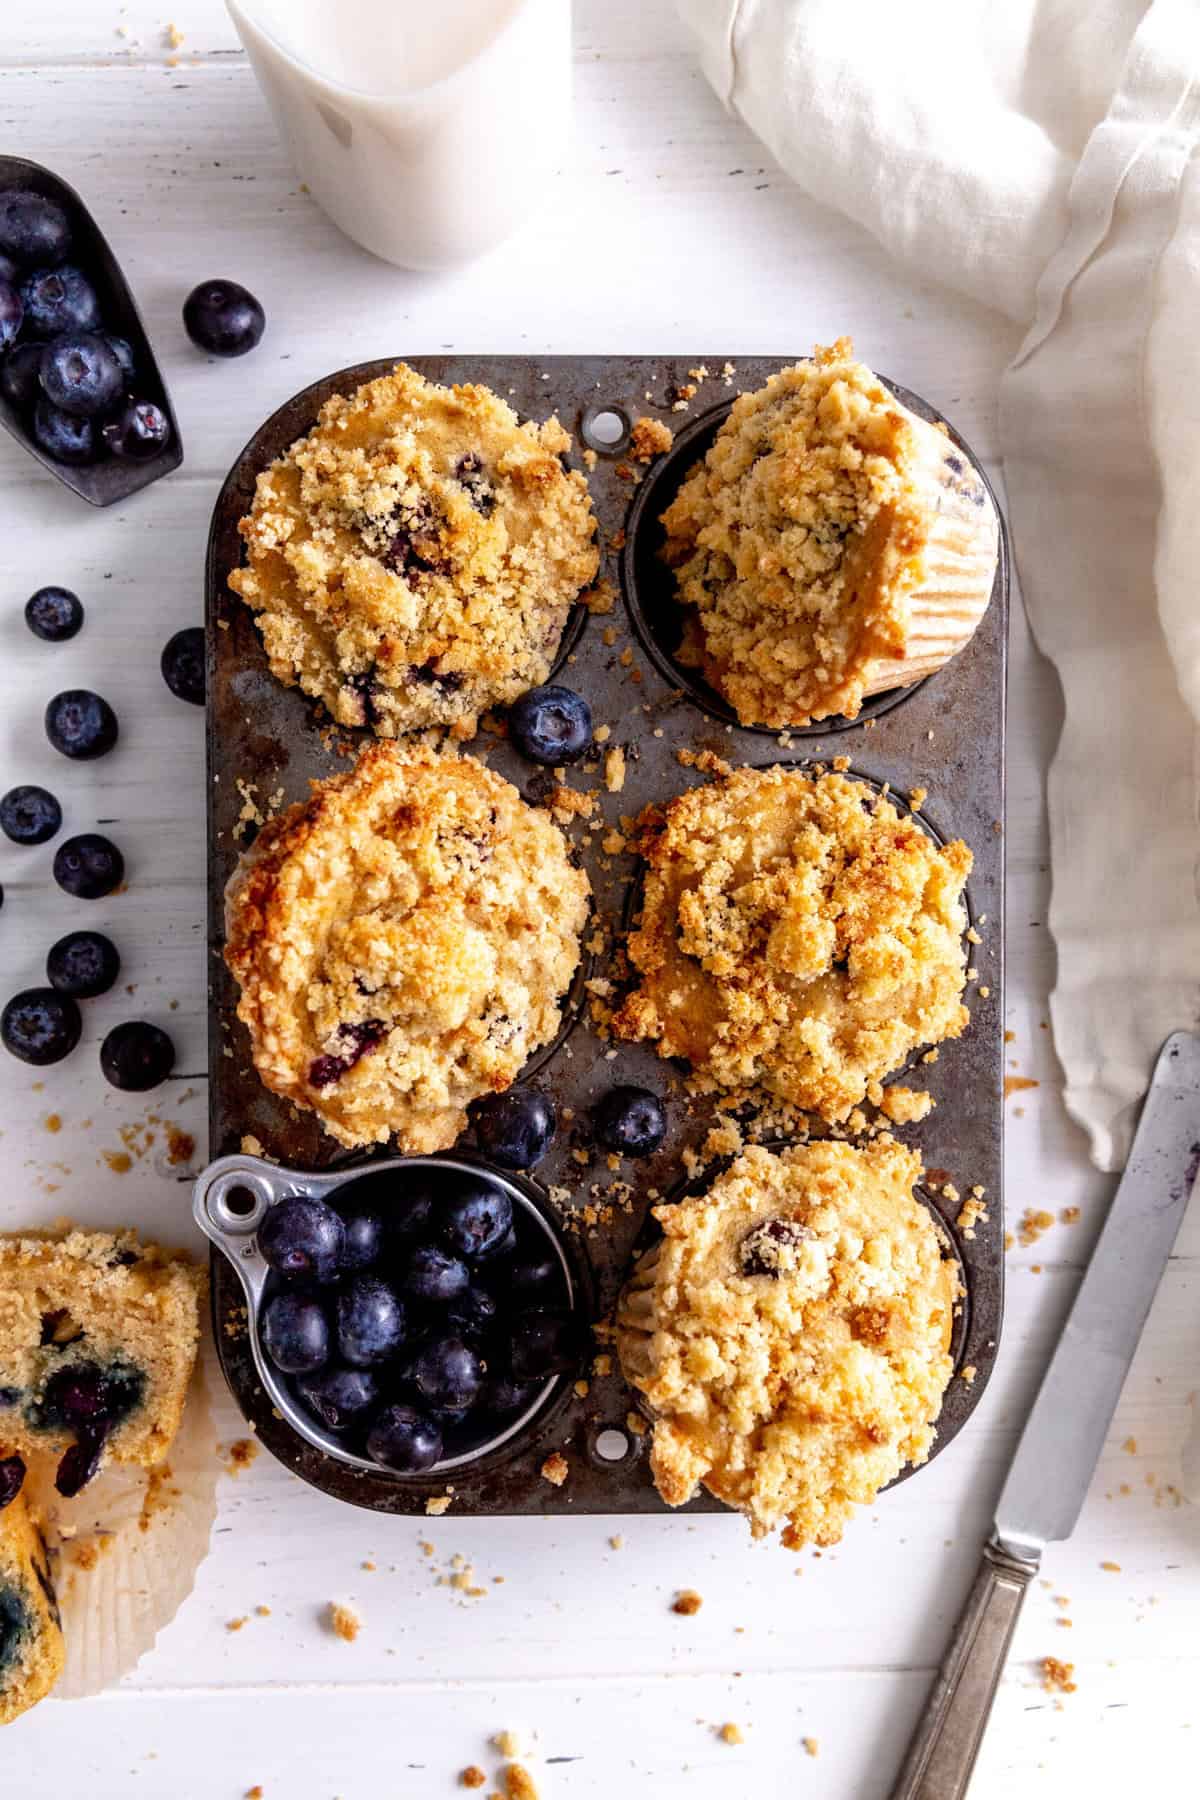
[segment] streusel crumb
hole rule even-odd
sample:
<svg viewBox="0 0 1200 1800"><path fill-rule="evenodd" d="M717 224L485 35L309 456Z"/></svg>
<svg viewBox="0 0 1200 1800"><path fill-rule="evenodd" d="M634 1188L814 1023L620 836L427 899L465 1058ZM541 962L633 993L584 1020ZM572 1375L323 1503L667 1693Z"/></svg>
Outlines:
<svg viewBox="0 0 1200 1800"><path fill-rule="evenodd" d="M548 1483L560 1488L565 1482L569 1473L569 1465L566 1458L560 1452L554 1452L546 1458L541 1467L541 1475Z"/></svg>
<svg viewBox="0 0 1200 1800"><path fill-rule="evenodd" d="M341 1640L352 1643L358 1638L361 1628L361 1619L352 1608L337 1602L331 1602L328 1608L327 1618L331 1630Z"/></svg>

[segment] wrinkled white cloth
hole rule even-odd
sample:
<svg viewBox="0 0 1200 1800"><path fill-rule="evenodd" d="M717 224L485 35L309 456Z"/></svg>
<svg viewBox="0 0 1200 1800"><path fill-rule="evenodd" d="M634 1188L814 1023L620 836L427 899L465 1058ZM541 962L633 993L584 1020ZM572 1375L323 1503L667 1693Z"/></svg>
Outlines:
<svg viewBox="0 0 1200 1800"><path fill-rule="evenodd" d="M903 263L1027 324L1028 333L1000 388L1000 425L1016 564L1033 633L1062 678L1066 722L1048 779L1053 891L1050 920L1059 961L1051 1015L1069 1111L1087 1130L1099 1166L1121 1167L1156 1050L1170 1030L1200 1023L1200 830L1200 69L1200 0L748 0L678 0L713 86L809 193L862 223Z"/></svg>

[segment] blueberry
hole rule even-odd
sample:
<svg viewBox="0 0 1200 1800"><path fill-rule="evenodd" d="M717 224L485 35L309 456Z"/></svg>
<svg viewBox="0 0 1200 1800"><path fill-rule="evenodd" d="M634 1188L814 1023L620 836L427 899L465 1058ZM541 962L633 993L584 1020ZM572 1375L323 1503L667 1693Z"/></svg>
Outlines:
<svg viewBox="0 0 1200 1800"><path fill-rule="evenodd" d="M383 1253L385 1242L385 1226L381 1213L363 1209L343 1213L345 1235L339 1263L340 1269L346 1273L360 1272L377 1263Z"/></svg>
<svg viewBox="0 0 1200 1800"><path fill-rule="evenodd" d="M385 1467L404 1473L416 1473L430 1468L440 1460L442 1453L442 1437L437 1425L424 1414L409 1406L394 1405L385 1408L376 1419L367 1437L367 1449L370 1456Z"/></svg>
<svg viewBox="0 0 1200 1800"><path fill-rule="evenodd" d="M52 870L55 881L63 890L74 897L91 900L105 897L120 885L124 877L124 861L121 851L102 834L86 833L64 840L55 854Z"/></svg>
<svg viewBox="0 0 1200 1800"><path fill-rule="evenodd" d="M345 1236L343 1221L333 1208L317 1198L300 1195L283 1199L269 1209L257 1231L257 1248L270 1267L285 1277L313 1279L322 1285L336 1279Z"/></svg>
<svg viewBox="0 0 1200 1800"><path fill-rule="evenodd" d="M74 1498L98 1472L107 1433L103 1428L84 1427L79 1430L76 1442L67 1449L61 1459L56 1472L55 1487L64 1498Z"/></svg>
<svg viewBox="0 0 1200 1800"><path fill-rule="evenodd" d="M592 744L592 716L587 701L576 692L561 685L550 684L530 689L515 702L509 712L510 738L521 755L533 762L554 767L577 761Z"/></svg>
<svg viewBox="0 0 1200 1800"><path fill-rule="evenodd" d="M429 1236L432 1232L434 1201L432 1192L427 1189L418 1188L393 1195L389 1193L386 1217L388 1237L398 1245L405 1245L422 1236Z"/></svg>
<svg viewBox="0 0 1200 1800"><path fill-rule="evenodd" d="M512 1373L518 1380L528 1380L567 1370L575 1366L581 1354L580 1335L571 1317L565 1313L534 1311L519 1316L513 1324L510 1348L510 1365Z"/></svg>
<svg viewBox="0 0 1200 1800"><path fill-rule="evenodd" d="M358 1275L347 1281L338 1294L336 1304L336 1324L338 1348L343 1359L354 1366L366 1367L385 1361L398 1349L405 1335L404 1308L391 1286L376 1275Z"/></svg>
<svg viewBox="0 0 1200 1800"><path fill-rule="evenodd" d="M53 461L82 466L94 459L96 447L95 434L90 420L73 416L56 407L40 394L36 400L33 423L34 441Z"/></svg>
<svg viewBox="0 0 1200 1800"><path fill-rule="evenodd" d="M7 1003L0 1018L0 1040L11 1054L26 1062L40 1066L57 1062L69 1054L79 1041L82 1024L79 1008L73 999L59 994L52 988L35 988L20 992Z"/></svg>
<svg viewBox="0 0 1200 1800"><path fill-rule="evenodd" d="M16 286L19 281L19 265L12 256L0 250L0 279Z"/></svg>
<svg viewBox="0 0 1200 1800"><path fill-rule="evenodd" d="M460 1256L473 1259L487 1256L497 1250L512 1224L512 1201L504 1190L486 1180L467 1178L462 1188L442 1205L439 1216L441 1233L451 1250Z"/></svg>
<svg viewBox="0 0 1200 1800"><path fill-rule="evenodd" d="M39 379L44 393L53 405L70 414L87 418L110 411L122 394L124 381L120 364L114 352L102 336L93 332L63 333L47 345L40 364Z"/></svg>
<svg viewBox="0 0 1200 1800"><path fill-rule="evenodd" d="M47 705L44 717L46 734L52 746L68 757L78 760L90 760L106 754L115 746L119 732L118 721L111 707L102 697L87 690L67 690L53 697Z"/></svg>
<svg viewBox="0 0 1200 1800"><path fill-rule="evenodd" d="M23 303L17 290L8 280L0 279L0 352L6 349L15 341L21 328L24 314Z"/></svg>
<svg viewBox="0 0 1200 1800"><path fill-rule="evenodd" d="M60 642L74 637L81 629L84 619L84 610L77 596L71 591L59 586L50 585L36 590L25 604L24 614L28 627L37 637L49 642Z"/></svg>
<svg viewBox="0 0 1200 1800"><path fill-rule="evenodd" d="M160 665L163 677L170 691L179 699L201 706L205 704L206 688L206 650L205 633L203 627L189 627L176 632L168 641L162 652Z"/></svg>
<svg viewBox="0 0 1200 1800"><path fill-rule="evenodd" d="M321 1304L310 1296L292 1292L282 1292L272 1297L265 1307L262 1322L262 1337L267 1354L276 1367L286 1373L296 1374L316 1372L329 1360L331 1338L328 1320Z"/></svg>
<svg viewBox="0 0 1200 1800"><path fill-rule="evenodd" d="M336 1365L297 1383L300 1393L327 1429L336 1432L347 1430L361 1418L379 1399L379 1389L376 1377L367 1370Z"/></svg>
<svg viewBox="0 0 1200 1800"><path fill-rule="evenodd" d="M0 368L0 391L13 407L23 412L31 410L41 393L39 373L44 350L42 344L17 344L4 358Z"/></svg>
<svg viewBox="0 0 1200 1800"><path fill-rule="evenodd" d="M133 379L136 367L133 349L128 340L121 336L107 331L102 331L100 335L111 349L119 364L124 378L127 383Z"/></svg>
<svg viewBox="0 0 1200 1800"><path fill-rule="evenodd" d="M449 1336L431 1341L420 1352L411 1365L409 1377L424 1402L432 1408L455 1410L470 1408L477 1401L484 1384L483 1366L477 1353L459 1336Z"/></svg>
<svg viewBox="0 0 1200 1800"><path fill-rule="evenodd" d="M638 1158L648 1156L660 1147L666 1135L667 1117L662 1102L652 1091L632 1085L618 1085L609 1090L593 1109L592 1117L596 1138L603 1147L625 1157Z"/></svg>
<svg viewBox="0 0 1200 1800"><path fill-rule="evenodd" d="M483 1288L473 1285L460 1298L451 1304L445 1316L445 1325L455 1333L470 1340L486 1337L496 1326L499 1310L496 1298Z"/></svg>
<svg viewBox="0 0 1200 1800"><path fill-rule="evenodd" d="M70 249L71 231L67 212L57 201L28 189L12 189L0 194L0 250L18 266L54 267L64 259Z"/></svg>
<svg viewBox="0 0 1200 1800"><path fill-rule="evenodd" d="M471 1281L466 1264L436 1245L423 1244L416 1247L411 1253L400 1284L403 1292L414 1300L429 1303L449 1303L465 1293Z"/></svg>
<svg viewBox="0 0 1200 1800"><path fill-rule="evenodd" d="M142 459L156 455L171 439L171 426L165 412L152 401L130 397L116 415L101 427L101 439L111 454L119 458Z"/></svg>
<svg viewBox="0 0 1200 1800"><path fill-rule="evenodd" d="M514 1087L503 1093L490 1095L471 1104L469 1114L479 1148L486 1157L503 1167L520 1170L532 1167L544 1157L552 1141L556 1125L555 1108L547 1096L537 1089L529 1087Z"/></svg>
<svg viewBox="0 0 1200 1800"><path fill-rule="evenodd" d="M46 970L51 986L57 991L77 999L96 997L112 988L120 972L120 957L110 939L100 932L81 930L66 934L55 942L47 955Z"/></svg>
<svg viewBox="0 0 1200 1800"><path fill-rule="evenodd" d="M61 808L55 797L44 788L33 785L22 785L11 789L0 798L0 828L15 844L36 845L49 841L60 828L62 820Z"/></svg>
<svg viewBox="0 0 1200 1800"><path fill-rule="evenodd" d="M19 1455L11 1455L0 1460L0 1511L2 1511L16 1499L24 1480L25 1472L25 1463Z"/></svg>
<svg viewBox="0 0 1200 1800"><path fill-rule="evenodd" d="M563 1291L563 1274L561 1266L554 1255L548 1254L515 1260L504 1271L505 1293L516 1300L532 1306L547 1302L547 1298L561 1298Z"/></svg>
<svg viewBox="0 0 1200 1800"><path fill-rule="evenodd" d="M183 320L188 336L201 349L216 355L232 357L247 353L260 342L265 328L265 314L260 303L246 288L233 281L216 279L203 282L193 289L183 306Z"/></svg>
<svg viewBox="0 0 1200 1800"><path fill-rule="evenodd" d="M101 326L100 309L95 290L79 268L69 263L54 269L39 269L28 276L21 286L20 295L25 311L25 328L28 336L48 340L69 332L94 332Z"/></svg>
<svg viewBox="0 0 1200 1800"><path fill-rule="evenodd" d="M124 1091L143 1092L159 1085L169 1076L175 1062L175 1047L167 1033L147 1021L129 1021L113 1028L103 1040L100 1053L100 1066L105 1078L115 1087Z"/></svg>
<svg viewBox="0 0 1200 1800"><path fill-rule="evenodd" d="M489 1380L480 1406L486 1413L504 1417L523 1411L530 1406L541 1390L541 1383L537 1381L520 1381L508 1374L501 1374Z"/></svg>

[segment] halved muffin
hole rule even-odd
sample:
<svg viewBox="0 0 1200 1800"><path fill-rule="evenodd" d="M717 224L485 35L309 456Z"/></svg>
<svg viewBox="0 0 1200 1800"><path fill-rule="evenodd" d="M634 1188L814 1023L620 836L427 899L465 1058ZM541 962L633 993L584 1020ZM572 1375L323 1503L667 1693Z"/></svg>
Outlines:
<svg viewBox="0 0 1200 1800"><path fill-rule="evenodd" d="M0 1726L10 1722L50 1693L62 1672L65 1654L58 1608L44 1539L21 1491L5 1503L0 1495ZM0 1449L0 1484L9 1454Z"/></svg>

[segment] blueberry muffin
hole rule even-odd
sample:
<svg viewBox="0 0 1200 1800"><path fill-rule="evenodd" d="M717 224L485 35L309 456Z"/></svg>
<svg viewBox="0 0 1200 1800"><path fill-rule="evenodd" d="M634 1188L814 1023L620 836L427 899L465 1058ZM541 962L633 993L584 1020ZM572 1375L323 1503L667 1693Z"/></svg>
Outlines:
<svg viewBox="0 0 1200 1800"><path fill-rule="evenodd" d="M557 421L523 424L507 404L481 385L441 387L399 363L393 373L326 402L313 429L259 476L253 506L241 523L246 565L230 573L229 584L254 611L274 675L322 701L337 722L391 737L427 727L445 727L461 739L473 735L479 714L546 680L571 606L597 570L596 527L584 478L559 460L571 441Z"/></svg>
<svg viewBox="0 0 1200 1800"><path fill-rule="evenodd" d="M749 1149L701 1195L655 1209L664 1239L638 1263L618 1307L617 1345L626 1378L640 1391L654 1420L651 1466L659 1492L672 1507L689 1501L700 1486L745 1514L756 1537L780 1528L788 1548L837 1543L854 1506L867 1504L905 1467L927 1459L952 1365L949 1349L958 1282L930 1214L911 1192L922 1173L920 1157L885 1136L861 1148L828 1140L784 1150Z"/></svg>
<svg viewBox="0 0 1200 1800"><path fill-rule="evenodd" d="M242 989L237 1013L249 1030L254 1064L267 1087L316 1113L327 1132L349 1147L394 1139L405 1153L425 1153L448 1148L463 1129L470 1100L508 1087L532 1053L556 1035L562 998L575 973L590 894L586 877L570 860L568 843L548 815L527 805L514 787L473 758L379 742L364 748L351 772L314 784L312 795L265 826L228 885L226 960Z"/></svg>
<svg viewBox="0 0 1200 1800"><path fill-rule="evenodd" d="M999 523L982 479L945 433L905 408L841 339L806 362L775 374L762 390L739 397L709 450L663 515L666 559L676 572L678 598L689 610L680 660L699 669L747 726L798 727L838 714L855 718L866 695L908 685L938 668L966 644L989 604L998 556Z"/></svg>
<svg viewBox="0 0 1200 1800"><path fill-rule="evenodd" d="M962 841L940 846L907 814L863 784L838 773L814 778L796 768L739 769L641 815L637 843L645 862L642 915L626 949L638 981L611 1021L619 1038L654 1041L662 1057L685 1057L694 1067L700 1089L758 1089L830 1121L842 1121L865 1097L880 1102L879 1083L919 1046L959 1036L966 1026L963 887L973 859Z"/></svg>
<svg viewBox="0 0 1200 1800"><path fill-rule="evenodd" d="M44 1538L20 1490L12 1494L12 1481L5 1485L6 1470L15 1467L20 1474L20 1461L0 1448L0 1726L9 1723L48 1694L55 1685L64 1667L64 1646L58 1609Z"/></svg>
<svg viewBox="0 0 1200 1800"><path fill-rule="evenodd" d="M204 1275L183 1256L140 1241L134 1231L112 1233L75 1230L59 1240L34 1236L0 1239L0 1443L24 1455L61 1454L57 1484L63 1495L75 1494L106 1461L156 1466L166 1456L179 1425L198 1346Z"/></svg>

